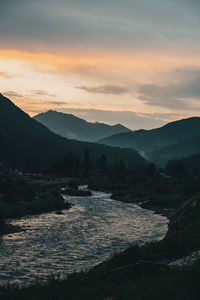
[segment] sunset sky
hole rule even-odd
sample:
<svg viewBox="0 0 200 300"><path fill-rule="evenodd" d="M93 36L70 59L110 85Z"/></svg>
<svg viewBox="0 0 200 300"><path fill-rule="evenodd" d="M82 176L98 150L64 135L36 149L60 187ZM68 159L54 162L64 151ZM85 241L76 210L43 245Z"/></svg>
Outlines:
<svg viewBox="0 0 200 300"><path fill-rule="evenodd" d="M200 0L63 0L0 0L0 92L8 97L24 110L32 116L50 109L71 113L91 121L99 121L109 123L121 123L132 129L151 128L162 125L172 120L193 116L200 116Z"/></svg>

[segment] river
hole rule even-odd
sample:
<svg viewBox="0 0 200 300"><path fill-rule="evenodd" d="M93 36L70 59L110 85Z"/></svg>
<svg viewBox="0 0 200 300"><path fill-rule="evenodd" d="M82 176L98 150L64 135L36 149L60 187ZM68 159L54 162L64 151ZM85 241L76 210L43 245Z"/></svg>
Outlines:
<svg viewBox="0 0 200 300"><path fill-rule="evenodd" d="M67 274L76 271L89 268L109 258L114 252L121 251L126 248L135 243L141 244L152 241L162 239L166 234L168 227L168 222L167 218L157 215L150 211L143 209L136 205L121 202L110 199L108 194L100 192L93 192L92 197L70 197L69 202L75 205L69 210L63 210L63 214L59 215L52 213L42 214L38 216L30 216L11 222L16 225L20 225L24 230L20 232L4 235L0 241L0 283L7 281L20 283L29 282L36 278L41 279L45 278L52 273L58 273Z"/></svg>

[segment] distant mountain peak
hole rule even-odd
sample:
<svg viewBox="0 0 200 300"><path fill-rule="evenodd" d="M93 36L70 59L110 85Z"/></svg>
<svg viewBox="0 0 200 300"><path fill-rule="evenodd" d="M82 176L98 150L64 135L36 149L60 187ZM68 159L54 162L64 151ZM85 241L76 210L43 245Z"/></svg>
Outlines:
<svg viewBox="0 0 200 300"><path fill-rule="evenodd" d="M42 113L34 117L37 121L48 127L52 131L64 137L65 137L82 141L86 141L95 142L100 139L110 136L117 133L128 132L131 130L120 124L110 125L98 122L89 122L72 114L54 111L50 110L45 113Z"/></svg>
<svg viewBox="0 0 200 300"><path fill-rule="evenodd" d="M112 125L113 127L121 129L127 128L126 129L128 128L123 125L119 123L116 124ZM128 131L131 131L129 128Z"/></svg>

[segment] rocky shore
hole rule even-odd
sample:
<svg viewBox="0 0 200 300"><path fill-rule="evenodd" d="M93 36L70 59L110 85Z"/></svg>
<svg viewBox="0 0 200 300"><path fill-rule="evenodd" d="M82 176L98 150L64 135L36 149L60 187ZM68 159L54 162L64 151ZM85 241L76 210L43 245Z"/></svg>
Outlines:
<svg viewBox="0 0 200 300"><path fill-rule="evenodd" d="M66 186L68 182L68 179L62 178L56 178L51 176L34 174L24 174L16 172L7 171L0 174L0 233L3 234L15 232L22 229L10 225L8 220L23 217L29 215L41 214L42 213L54 211L60 211L63 209L68 209L72 206L64 198L61 192L61 188Z"/></svg>

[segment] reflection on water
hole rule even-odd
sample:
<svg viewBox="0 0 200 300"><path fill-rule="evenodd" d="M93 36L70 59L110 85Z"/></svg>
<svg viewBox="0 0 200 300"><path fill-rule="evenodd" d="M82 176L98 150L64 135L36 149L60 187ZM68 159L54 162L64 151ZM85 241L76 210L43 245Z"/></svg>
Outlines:
<svg viewBox="0 0 200 300"><path fill-rule="evenodd" d="M90 197L79 198L75 197L70 198L70 203L76 204L69 210L64 210L64 215L58 215L51 213L21 219L13 222L13 224L20 225L26 230L24 231L4 236L0 242L0 282L9 280L19 282L29 281L37 277L43 278L52 273L60 272L63 273L70 273L73 271L88 268L108 258L112 253L126 248L131 244L136 242L141 243L161 239L166 234L167 228L167 218L156 215L133 204L127 204L109 199L108 195L99 192Z"/></svg>

